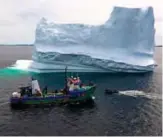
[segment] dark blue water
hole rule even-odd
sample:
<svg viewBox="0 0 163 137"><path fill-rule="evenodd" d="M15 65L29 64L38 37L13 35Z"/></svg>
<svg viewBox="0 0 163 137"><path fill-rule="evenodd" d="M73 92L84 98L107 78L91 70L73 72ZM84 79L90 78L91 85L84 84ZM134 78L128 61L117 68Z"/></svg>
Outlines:
<svg viewBox="0 0 163 137"><path fill-rule="evenodd" d="M37 136L44 135L90 135L107 135L118 136L123 135L127 136L136 135L134 136L143 135L162 135L162 98L161 100L162 92L162 73L158 71L152 73L138 74L127 74L123 73L117 74L90 74L84 73L79 75L84 82L92 81L97 84L97 89L95 93L96 98L93 103L84 105L76 106L66 106L68 105L60 106L38 107L33 107L25 109L19 110L14 110L10 108L8 103L8 99L11 93L16 90L18 86L22 85L26 85L30 80L31 75L24 74L11 76L7 76L0 79L0 135L22 135L20 136L29 135ZM49 90L58 88L62 88L64 83L64 74L56 74L31 74L38 79L40 84L42 88L47 84ZM104 92L105 88L115 89L122 90L136 90L129 93L124 94L105 95ZM138 90L143 92L144 96L138 92Z"/></svg>

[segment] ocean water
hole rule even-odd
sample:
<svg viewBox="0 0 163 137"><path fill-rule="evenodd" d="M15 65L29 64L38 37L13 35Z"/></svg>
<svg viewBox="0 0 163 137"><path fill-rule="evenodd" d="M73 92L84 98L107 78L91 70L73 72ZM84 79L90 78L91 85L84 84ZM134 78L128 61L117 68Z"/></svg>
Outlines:
<svg viewBox="0 0 163 137"><path fill-rule="evenodd" d="M121 73L109 74L87 73L80 73L78 74L84 82L88 82L90 80L97 84L97 89L95 93L95 98L94 103L80 106L68 106L66 105L62 106L34 107L18 110L11 109L8 102L10 96L12 92L17 90L20 85L27 85L30 81L31 76L37 78L42 88L47 85L49 90L63 87L64 81L64 74L62 73L41 74L31 73L30 74L25 72L7 69L5 67L15 62L15 60L25 58L30 58L27 54L32 51L27 51L28 53L21 54L21 50L25 50L25 47L14 47L18 49L13 50L9 47L6 47L14 52L11 54L6 50L6 55L0 54L0 66L5 68L0 70L0 135L32 135L34 136L45 135L109 135L118 136L125 135L134 136L143 135L162 135L162 65L160 48L156 48L156 60L158 65L154 72L141 74ZM103 91L107 88L120 90L120 94L109 95L105 95ZM4 50L4 46L0 51Z"/></svg>

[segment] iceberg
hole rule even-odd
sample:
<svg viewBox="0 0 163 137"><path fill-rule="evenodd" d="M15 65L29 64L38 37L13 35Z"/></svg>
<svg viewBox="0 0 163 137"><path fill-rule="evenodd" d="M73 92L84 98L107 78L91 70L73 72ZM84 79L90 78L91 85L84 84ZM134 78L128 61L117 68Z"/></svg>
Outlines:
<svg viewBox="0 0 163 137"><path fill-rule="evenodd" d="M32 61L28 61L29 65L26 66L33 71L36 70L40 72L42 71L53 72L63 72L67 65L70 72L133 72L135 73L140 72L144 72L153 71L155 67L154 54L155 39L154 38L155 34L154 21L154 15L152 7L141 8L137 8L117 7L116 5L111 13L110 17L105 23L100 25L96 25L61 23L56 23L50 22L44 18L41 19L36 28L34 49L32 57ZM22 66L19 64L23 64L23 61L18 61L15 66Z"/></svg>

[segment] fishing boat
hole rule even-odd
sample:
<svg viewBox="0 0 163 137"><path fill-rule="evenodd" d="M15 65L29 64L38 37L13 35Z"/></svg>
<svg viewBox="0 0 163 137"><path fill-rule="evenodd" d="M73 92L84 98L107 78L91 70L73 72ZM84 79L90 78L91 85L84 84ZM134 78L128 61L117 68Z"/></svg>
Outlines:
<svg viewBox="0 0 163 137"><path fill-rule="evenodd" d="M21 87L19 91L17 92L13 92L10 98L10 103L12 107L22 106L27 105L36 105L53 104L72 103L77 103L89 101L94 99L94 96L93 96L96 89L96 85L92 83L86 84L87 85L82 84L79 77L77 78L69 77L68 79L67 74L67 68L66 66L65 73L65 86L63 89L59 90L55 90L52 92L48 92L46 87L45 89L41 91L37 80L32 79L32 83L31 86L27 87Z"/></svg>

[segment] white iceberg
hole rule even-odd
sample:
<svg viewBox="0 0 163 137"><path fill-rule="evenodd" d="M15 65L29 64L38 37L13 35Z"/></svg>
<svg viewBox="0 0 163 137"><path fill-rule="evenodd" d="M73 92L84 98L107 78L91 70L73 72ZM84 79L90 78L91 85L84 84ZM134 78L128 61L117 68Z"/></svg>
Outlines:
<svg viewBox="0 0 163 137"><path fill-rule="evenodd" d="M33 61L29 61L27 67L33 71L44 72L60 72L64 71L66 65L68 66L68 70L72 72L135 72L142 72L153 71L155 64L153 54L154 56L154 50L155 42L154 38L155 34L154 21L154 15L152 7L140 8L136 8L114 7L110 17L105 24L99 25L70 24L59 24L49 22L44 18L41 19L37 26L36 31L34 49L33 55L32 57ZM14 67L18 67L25 62L19 60Z"/></svg>

